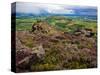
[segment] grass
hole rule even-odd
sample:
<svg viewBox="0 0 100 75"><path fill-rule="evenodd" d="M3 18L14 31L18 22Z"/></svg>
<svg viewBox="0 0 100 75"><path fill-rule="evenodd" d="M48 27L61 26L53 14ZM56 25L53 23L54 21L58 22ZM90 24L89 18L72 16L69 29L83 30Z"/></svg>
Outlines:
<svg viewBox="0 0 100 75"><path fill-rule="evenodd" d="M23 30L21 31L26 30L31 30L31 28L34 22L35 22L37 21L33 18L27 18L23 19L20 18L16 19L16 30L19 31Z"/></svg>
<svg viewBox="0 0 100 75"><path fill-rule="evenodd" d="M87 28L94 30L92 31L96 33L97 26L97 22L95 21L90 20L92 21L78 20L77 19L75 20L72 19L72 20L70 20L67 18L62 18L62 16L60 20L60 17L55 18L57 17L51 17L46 19L45 20L46 21L51 25L55 27L60 30L67 32L73 32L78 28L82 28L80 29L84 28L82 29ZM39 19L29 18L19 18L17 19L16 20L16 28L18 31L25 30L31 30L32 25ZM71 21L74 23L70 26ZM44 20L44 16L43 19Z"/></svg>

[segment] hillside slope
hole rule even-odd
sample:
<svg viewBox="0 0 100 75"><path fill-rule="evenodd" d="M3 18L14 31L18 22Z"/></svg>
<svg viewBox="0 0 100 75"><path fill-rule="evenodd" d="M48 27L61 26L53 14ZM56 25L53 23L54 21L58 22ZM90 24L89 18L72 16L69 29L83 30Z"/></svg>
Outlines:
<svg viewBox="0 0 100 75"><path fill-rule="evenodd" d="M36 71L53 70L72 69L89 68L93 68L97 66L97 57L96 59L97 54L96 50L97 47L96 42L96 38L94 38L93 34L91 29L86 29L80 30L78 29L73 32L75 33L70 33L61 31L52 26L50 26L47 22L41 21L37 21L39 22L34 23L32 27L31 31L16 31L16 49L17 47L16 53L16 57L17 63L16 61L17 69L16 67L18 73L19 72Z"/></svg>

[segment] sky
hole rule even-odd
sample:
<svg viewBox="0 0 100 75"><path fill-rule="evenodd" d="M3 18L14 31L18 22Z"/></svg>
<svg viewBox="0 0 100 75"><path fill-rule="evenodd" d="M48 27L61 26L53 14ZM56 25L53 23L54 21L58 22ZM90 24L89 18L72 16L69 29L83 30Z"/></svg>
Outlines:
<svg viewBox="0 0 100 75"><path fill-rule="evenodd" d="M71 6L67 5L63 4L65 5L59 4L42 4L38 3L24 2L17 2L16 5L16 12L19 13L24 13L29 14L30 13L35 15L46 14L55 14L64 15L62 14L69 15L89 15L92 16L90 15L95 16L97 15L97 8L92 6Z"/></svg>

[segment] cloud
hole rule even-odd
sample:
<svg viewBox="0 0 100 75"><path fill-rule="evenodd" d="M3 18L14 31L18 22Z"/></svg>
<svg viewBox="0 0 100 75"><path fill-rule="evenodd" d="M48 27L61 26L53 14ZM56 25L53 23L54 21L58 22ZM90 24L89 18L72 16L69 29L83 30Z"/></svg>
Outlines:
<svg viewBox="0 0 100 75"><path fill-rule="evenodd" d="M37 15L41 14L42 12L42 14L46 13L53 14L72 14L77 15L75 14L84 15L88 14L91 15L96 15L96 11L97 12L95 7L91 7L87 6L88 7L84 6L69 6L65 5L51 4L42 4L34 3L26 2L28 3L24 2L17 2L16 5L16 12L21 13L31 13Z"/></svg>
<svg viewBox="0 0 100 75"><path fill-rule="evenodd" d="M16 6L16 12L23 13L28 13L39 14L43 11L50 13L57 14L73 14L74 12L74 10L69 9L71 10L67 9L64 8L64 7L60 5L48 4L40 4L26 3L17 3Z"/></svg>
<svg viewBox="0 0 100 75"><path fill-rule="evenodd" d="M65 9L63 6L59 5L48 5L47 4L46 9L49 13L58 14L74 14L75 13L74 10L69 9Z"/></svg>
<svg viewBox="0 0 100 75"><path fill-rule="evenodd" d="M39 14L41 11L41 7L38 6L33 4L34 3L20 3L20 2L16 4L16 12L21 13L28 13Z"/></svg>

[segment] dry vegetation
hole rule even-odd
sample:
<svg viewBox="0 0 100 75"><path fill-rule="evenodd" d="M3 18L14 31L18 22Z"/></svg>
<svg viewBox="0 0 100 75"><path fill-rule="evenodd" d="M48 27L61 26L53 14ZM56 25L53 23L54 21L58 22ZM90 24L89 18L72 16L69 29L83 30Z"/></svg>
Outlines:
<svg viewBox="0 0 100 75"><path fill-rule="evenodd" d="M20 31L16 31L16 49L17 47L16 54L16 63L17 69L16 67L17 72L37 71L51 70L55 70L72 69L76 69L89 68L93 68L97 67L97 43L96 34L93 30L91 27L91 29L87 28L81 28L83 29L75 28L74 22L73 24L72 20L70 20L67 22L69 26L73 27L76 30L69 32L65 32L65 31L61 29L61 30L57 27L53 25L49 25L46 21L38 21L34 23L31 27L31 30L25 31L26 30ZM63 24L64 22L65 24L65 20L61 20Z"/></svg>

